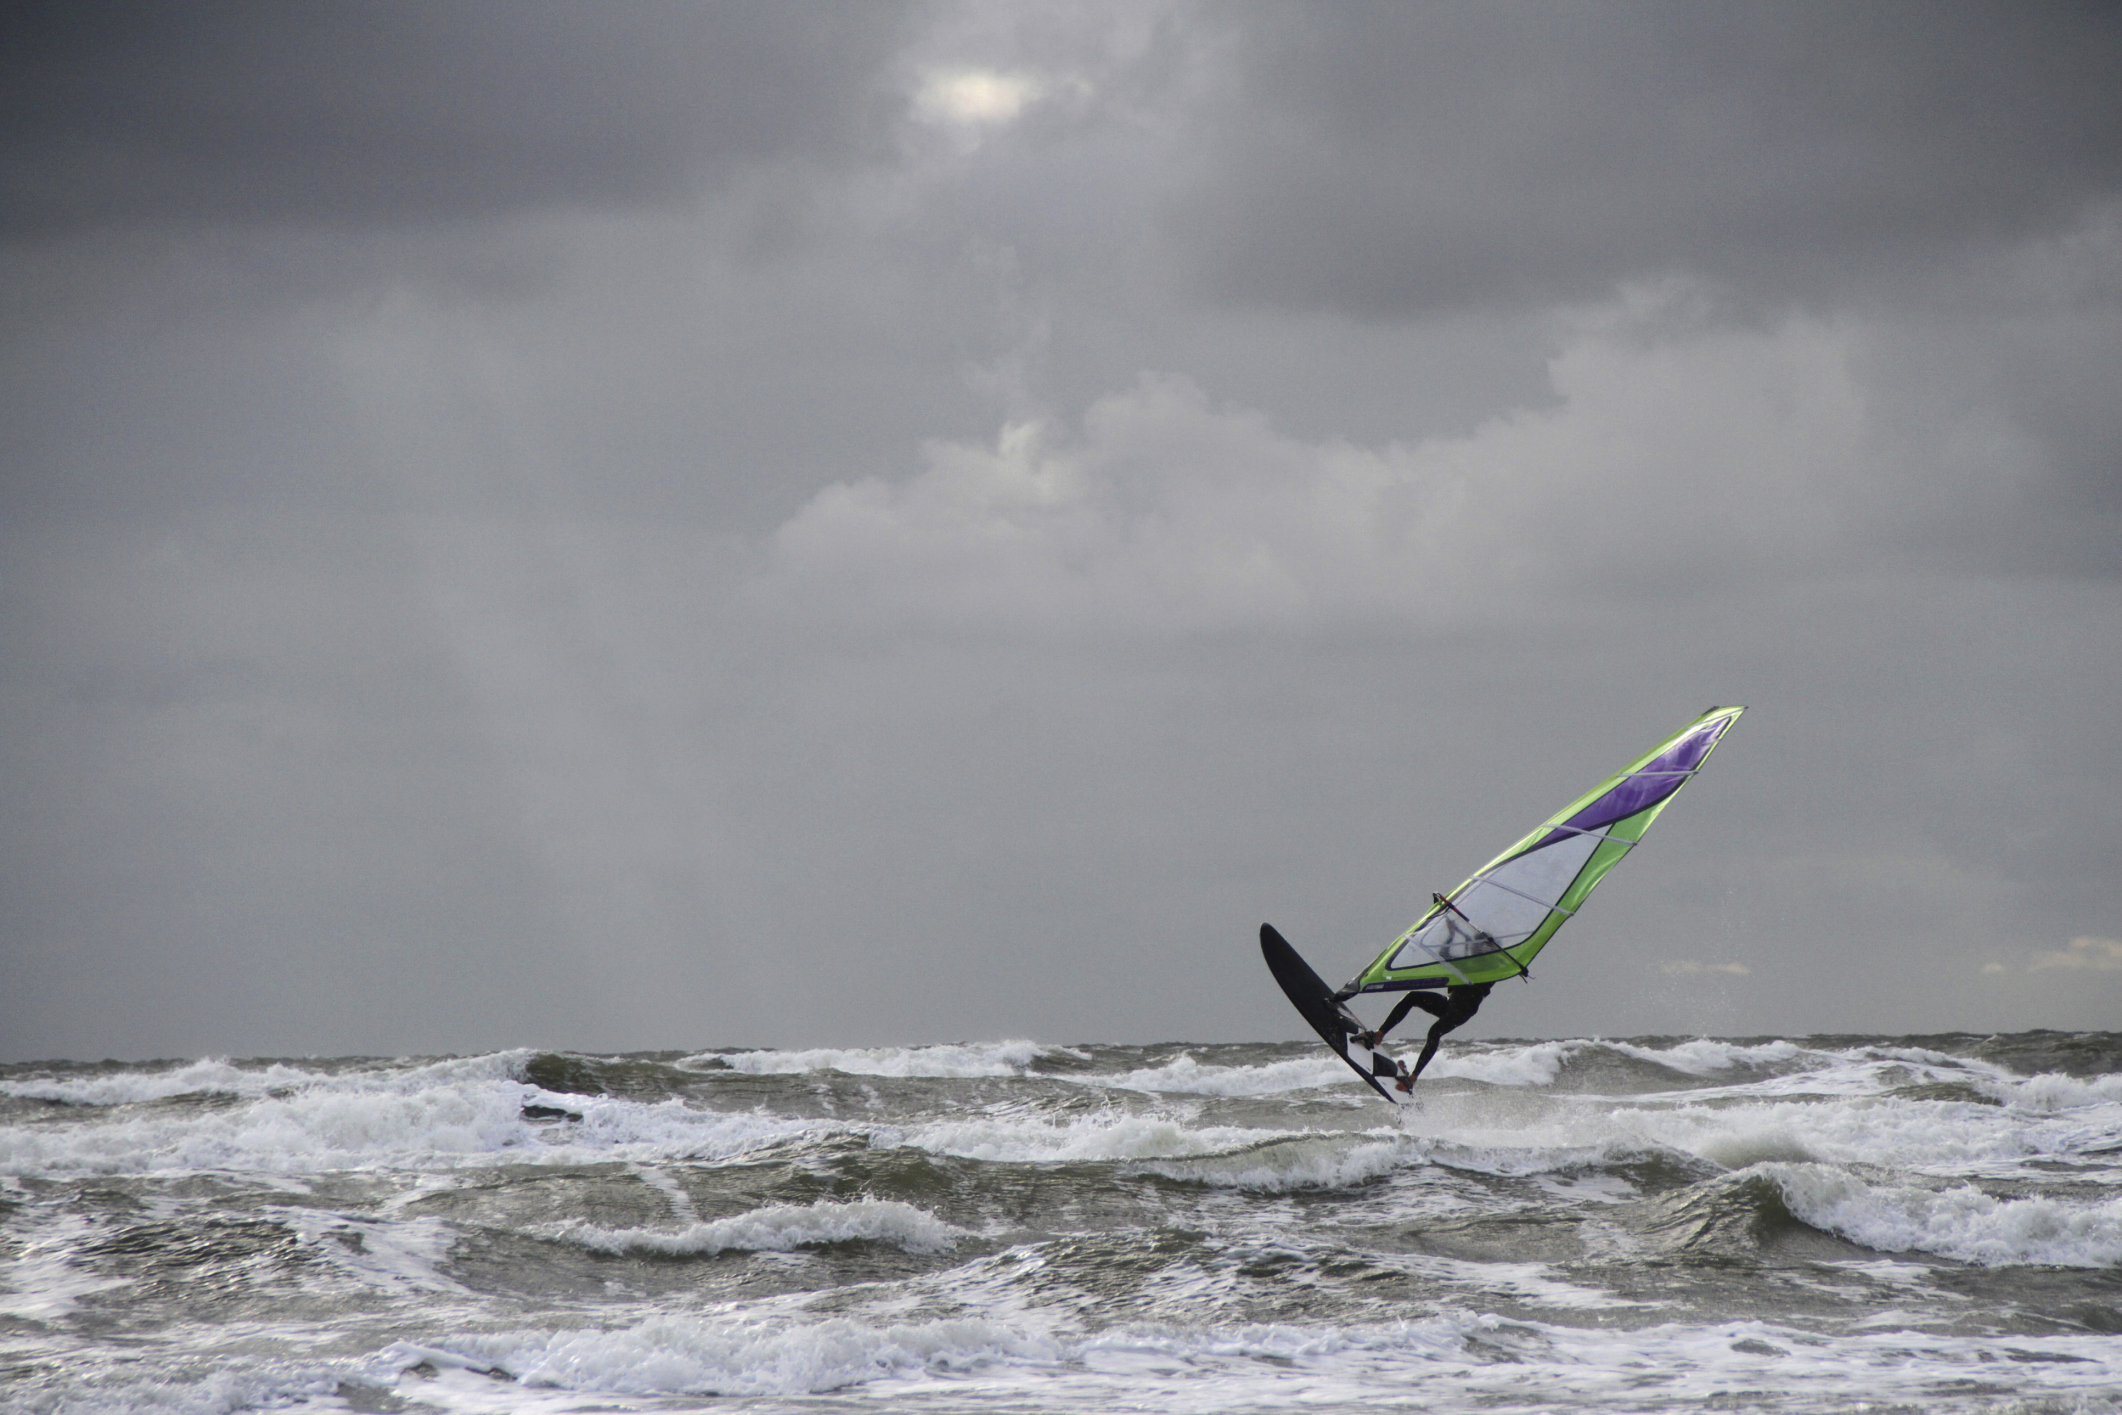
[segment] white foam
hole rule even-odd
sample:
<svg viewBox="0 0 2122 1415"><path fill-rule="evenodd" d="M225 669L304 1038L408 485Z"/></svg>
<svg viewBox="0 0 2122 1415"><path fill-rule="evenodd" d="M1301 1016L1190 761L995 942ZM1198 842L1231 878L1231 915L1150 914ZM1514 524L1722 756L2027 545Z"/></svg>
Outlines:
<svg viewBox="0 0 2122 1415"><path fill-rule="evenodd" d="M0 1094L79 1105L108 1106L144 1103L183 1095L206 1094L252 1098L310 1090L361 1091L419 1089L439 1084L512 1078L534 1053L521 1050L425 1062L358 1063L335 1069L313 1069L280 1061L245 1067L222 1058L206 1058L166 1070L125 1071L84 1076L48 1075L0 1081Z"/></svg>
<svg viewBox="0 0 2122 1415"><path fill-rule="evenodd" d="M1939 1189L1907 1185L1871 1185L1838 1168L1817 1164L1764 1164L1757 1169L1776 1184L1792 1212L1807 1223L1881 1252L1920 1251L1988 1266L2026 1264L2099 1268L2122 1264L2122 1198L2086 1204L2045 1197L1998 1199L1968 1184Z"/></svg>
<svg viewBox="0 0 2122 1415"><path fill-rule="evenodd" d="M1826 1054L1854 1058L1875 1058L1916 1063L1923 1066L1957 1070L1974 1070L2008 1074L2005 1069L1977 1059L1920 1047L1864 1046L1846 1052L1831 1052Z"/></svg>
<svg viewBox="0 0 2122 1415"><path fill-rule="evenodd" d="M2027 1158L2068 1154L2097 1145L2101 1132L2039 1114L2023 1114L1977 1103L1862 1098L1836 1102L1778 1103L1645 1110L1625 1116L1626 1123L1642 1136L1732 1167L1771 1158L1810 1158L1842 1164L1863 1163L1944 1173L1964 1173L1970 1166L2015 1164Z"/></svg>
<svg viewBox="0 0 2122 1415"><path fill-rule="evenodd" d="M1695 1155L1732 1171L1768 1162L1810 1162L1817 1157L1809 1142L1803 1116L1772 1113L1742 1117L1735 1123L1695 1133L1686 1147Z"/></svg>
<svg viewBox="0 0 2122 1415"><path fill-rule="evenodd" d="M1281 1138L1286 1132L1226 1126L1197 1126L1180 1117L1113 1113L1054 1120L988 1116L926 1124L895 1133L905 1144L931 1152L991 1162L1066 1162L1165 1159L1227 1152L1264 1140ZM895 1132L882 1132L879 1140L891 1138Z"/></svg>
<svg viewBox="0 0 2122 1415"><path fill-rule="evenodd" d="M777 1315L705 1317L663 1314L617 1330L534 1331L467 1337L429 1347L402 1346L389 1354L406 1366L444 1353L508 1371L522 1386L629 1395L800 1395L842 1390L891 1377L974 1371L999 1363L1047 1363L1059 1359L1059 1347L1042 1332L978 1317L876 1325L848 1318L806 1321Z"/></svg>
<svg viewBox="0 0 2122 1415"><path fill-rule="evenodd" d="M256 1361L242 1356L225 1357L209 1366L202 1362L180 1372L164 1374L141 1370L138 1356L101 1370L79 1372L61 1388L24 1392L20 1403L6 1407L23 1415L224 1415L331 1400L342 1382L336 1371L309 1363L292 1370L289 1363Z"/></svg>
<svg viewBox="0 0 2122 1415"><path fill-rule="evenodd" d="M1729 1406L1764 1391L1780 1409L1892 1408L1990 1410L1987 1392L2008 1387L2026 1406L2107 1415L2121 1408L2113 1337L2092 1334L1973 1337L1906 1328L1828 1334L1761 1321L1550 1324L1450 1306L1386 1324L1125 1323L1085 1332L1051 1309L1023 1308L923 1320L874 1312L818 1316L792 1298L648 1315L606 1326L487 1331L396 1342L365 1356L315 1361L217 1352L207 1378L132 1354L89 1378L78 1367L30 1408L45 1412L223 1412L316 1402L316 1408L361 1408L339 1382L356 1381L383 1396L470 1415L555 1415L584 1408L682 1410L694 1401L743 1396L797 1400L840 1392L872 1409L1146 1411L1175 1415L1224 1415L1233 1410L1354 1409L1406 1405L1412 1391L1425 1408L1677 1412ZM1534 1274L1521 1300L1599 1307L1596 1293L1552 1289ZM1508 1270L1496 1276L1507 1288L1524 1276Z"/></svg>
<svg viewBox="0 0 2122 1415"><path fill-rule="evenodd" d="M1021 1040L906 1047L705 1053L687 1058L680 1065L698 1066L712 1058L734 1070L754 1074L796 1074L825 1071L886 1077L939 1079L1019 1076L1041 1059L1055 1055L1087 1060L1085 1052Z"/></svg>
<svg viewBox="0 0 2122 1415"><path fill-rule="evenodd" d="M725 1157L830 1127L820 1122L699 1110L675 1099L651 1105L604 1097L553 1096L508 1076L506 1066L450 1064L334 1074L315 1073L291 1090L266 1089L236 1104L207 1108L115 1110L69 1124L0 1126L0 1173L27 1175L225 1171L287 1174L363 1168L441 1168L494 1161L562 1163L615 1159L650 1161L690 1157ZM583 1119L558 1130L524 1120L525 1102L563 1103Z"/></svg>
<svg viewBox="0 0 2122 1415"><path fill-rule="evenodd" d="M126 1279L100 1276L73 1259L85 1241L96 1235L96 1228L82 1215L60 1212L17 1229L13 1256L0 1263L0 1283L7 1290L0 1294L0 1314L51 1324L72 1311L81 1297L125 1285Z"/></svg>
<svg viewBox="0 0 2122 1415"><path fill-rule="evenodd" d="M1341 1084L1354 1078L1346 1065L1328 1054L1256 1065L1225 1066L1202 1063L1186 1052L1158 1066L1138 1069L1115 1075L1076 1075L1065 1078L1082 1084L1155 1093L1192 1094L1231 1097L1270 1095Z"/></svg>
<svg viewBox="0 0 2122 1415"><path fill-rule="evenodd" d="M674 1177L662 1169L645 1165L635 1165L632 1170L644 1184L664 1195L674 1218L681 1223L695 1223L700 1221L691 1196Z"/></svg>
<svg viewBox="0 0 2122 1415"><path fill-rule="evenodd" d="M666 1314L614 1329L476 1335L394 1348L370 1367L386 1383L385 1365L506 1370L516 1383L399 1380L399 1394L464 1410L579 1409L581 1398L860 1395L884 1408L1039 1409L1220 1415L1232 1410L1366 1408L1419 1391L1425 1407L1680 1411L1730 1403L1735 1391L1773 1391L1793 1408L1848 1408L1874 1401L1915 1408L1972 1408L1938 1398L1938 1385L1985 1377L2029 1396L2092 1397L2079 1411L2112 1411L2116 1372L2111 1337L2013 1337L2007 1344L1894 1329L1829 1337L1758 1321L1648 1326L1561 1326L1452 1308L1400 1322L1354 1325L1126 1323L1092 1333L1053 1328L1033 1314L894 1322L732 1311L700 1315ZM578 1393L571 1400L550 1401L547 1390ZM1589 1294L1553 1293L1563 1306Z"/></svg>
<svg viewBox="0 0 2122 1415"><path fill-rule="evenodd" d="M1624 1042L1610 1042L1605 1044L1618 1053L1692 1075L1705 1076L1729 1070L1736 1066L1758 1066L1790 1062L1808 1054L1790 1041L1779 1040L1749 1045L1709 1039L1694 1039L1661 1048L1648 1047Z"/></svg>
<svg viewBox="0 0 2122 1415"><path fill-rule="evenodd" d="M554 1236L592 1250L616 1254L711 1255L726 1251L790 1251L805 1247L854 1241L885 1242L915 1254L945 1251L968 1234L905 1202L864 1199L851 1202L820 1201L809 1205L773 1205L726 1218L694 1223L677 1230L633 1228L611 1229L575 1222L555 1230Z"/></svg>
<svg viewBox="0 0 2122 1415"><path fill-rule="evenodd" d="M1575 1040L1488 1048L1448 1048L1440 1052L1423 1074L1428 1079L1456 1078L1509 1087L1537 1087L1552 1084L1573 1056L1589 1044Z"/></svg>
<svg viewBox="0 0 2122 1415"><path fill-rule="evenodd" d="M1522 1092L1479 1095L1432 1093L1402 1115L1410 1130L1434 1140L1494 1155L1515 1173L1661 1151L1700 1158L1725 1169L1768 1161L1821 1161L1844 1165L1864 1164L1957 1176L1979 1169L2005 1172L2031 1158L2071 1158L2116 1144L2122 1106L2053 1113L1968 1102L1917 1100L1876 1094L1824 1099L1812 1092L1784 1097L1747 1091L1710 1096L1681 1092L1629 1100Z"/></svg>
<svg viewBox="0 0 2122 1415"><path fill-rule="evenodd" d="M296 1233L312 1251L343 1273L370 1287L464 1294L468 1290L439 1271L455 1245L456 1235L444 1221L433 1217L365 1222L320 1209L290 1206L266 1206L260 1213Z"/></svg>
<svg viewBox="0 0 2122 1415"><path fill-rule="evenodd" d="M1187 1052L1158 1065L1117 1074L1081 1074L1062 1078L1088 1085L1162 1093L1238 1097L1277 1094L1349 1084L1354 1080L1346 1064L1324 1053L1278 1062L1229 1066L1202 1063ZM1523 1045L1462 1048L1439 1054L1425 1072L1427 1078L1454 1078L1507 1087L1533 1087L1551 1084L1571 1056L1587 1044L1579 1042L1546 1042ZM1416 1047L1394 1045L1387 1050L1412 1055Z"/></svg>
<svg viewBox="0 0 2122 1415"><path fill-rule="evenodd" d="M1811 1054L1787 1041L1745 1044L1698 1038L1661 1048L1592 1038L1524 1043L1446 1044L1425 1072L1425 1077L1466 1079L1490 1085L1524 1088L1552 1085L1567 1068L1589 1054L1608 1052L1689 1075L1707 1076L1742 1066L1754 1067L1787 1063Z"/></svg>
<svg viewBox="0 0 2122 1415"><path fill-rule="evenodd" d="M2033 1158L2073 1162L2122 1144L2122 1105L2111 1098L2122 1080L1992 1077L1913 1056L1890 1058L1859 1048L1844 1054L1807 1053L1819 1066L1723 1087L1621 1097L1555 1094L1527 1084L1500 1085L1478 1093L1425 1086L1396 1118L1408 1133L1436 1146L1435 1159L1463 1167L1513 1174L1568 1171L1662 1152L1736 1170L1767 1162L1867 1165L1961 1178L1971 1173L2009 1174ZM1068 1119L991 1114L916 1129L907 1142L973 1158L1010 1162L1209 1158L1195 1178L1230 1156L1287 1133L1201 1126L1185 1114ZM1341 1066L1331 1058L1218 1069L1186 1057L1115 1077L1081 1079L1173 1094L1263 1094L1300 1084L1322 1068L1330 1086ZM1455 1059L1443 1071L1498 1082L1549 1072L1578 1044L1555 1044ZM1356 1183L1374 1176L1362 1163L1321 1160L1296 1174L1242 1173L1240 1187ZM1901 1096L1912 1069L1917 1077L1958 1081L2011 1098L2003 1105ZM1788 1062L1795 1049L1772 1043L1722 1051L1705 1046L1690 1054L1690 1064Z"/></svg>
<svg viewBox="0 0 2122 1415"><path fill-rule="evenodd" d="M2004 1074L1968 1079L1975 1088L2000 1100L2013 1109L2040 1114L2054 1114L2106 1106L2122 1107L2122 1074L2112 1073L2084 1079L2053 1073L2044 1073L2033 1077L2019 1078Z"/></svg>

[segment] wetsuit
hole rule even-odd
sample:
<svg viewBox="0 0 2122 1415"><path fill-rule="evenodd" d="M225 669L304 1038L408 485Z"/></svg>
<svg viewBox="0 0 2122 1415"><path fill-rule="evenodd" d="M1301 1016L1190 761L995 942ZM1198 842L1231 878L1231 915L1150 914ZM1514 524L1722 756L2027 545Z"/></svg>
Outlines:
<svg viewBox="0 0 2122 1415"><path fill-rule="evenodd" d="M1413 1010L1419 1008L1435 1017L1418 1060L1406 1078L1406 1084L1418 1078L1432 1059L1443 1036L1472 1018L1491 989L1492 983L1449 986L1444 997L1440 998L1429 992L1413 990L1406 992L1378 1029L1369 1035L1369 1044L1374 1047L1381 1045L1385 1034L1396 1026Z"/></svg>

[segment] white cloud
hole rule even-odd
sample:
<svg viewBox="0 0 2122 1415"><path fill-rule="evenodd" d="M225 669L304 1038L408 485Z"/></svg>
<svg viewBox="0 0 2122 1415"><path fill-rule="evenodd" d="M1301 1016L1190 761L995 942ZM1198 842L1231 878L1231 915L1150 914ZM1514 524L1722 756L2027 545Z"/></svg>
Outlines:
<svg viewBox="0 0 2122 1415"><path fill-rule="evenodd" d="M1652 301L1579 325L1550 368L1558 402L1493 420L1467 436L1377 447L1285 437L1258 411L1217 404L1186 378L1154 374L1091 405L1075 434L1051 420L1014 423L991 445L931 443L923 470L903 482L872 478L827 487L773 536L771 572L756 590L769 601L828 617L1161 630L1310 624L1364 617L1454 626L1562 614L1591 601L1673 595L1849 565L1885 529L1915 513L1908 468L1938 482L1953 475L1947 443L1975 446L1945 419L1919 436L1881 427L1859 376L1861 335L1836 323L1798 318L1769 329L1670 328L1672 301Z"/></svg>
<svg viewBox="0 0 2122 1415"><path fill-rule="evenodd" d="M1669 976L1688 976L1704 974L1723 974L1735 976L1748 976L1752 971L1744 965L1736 962L1717 963L1705 963L1689 959L1663 961L1659 966L1659 971Z"/></svg>
<svg viewBox="0 0 2122 1415"><path fill-rule="evenodd" d="M2031 972L2053 969L2103 971L2122 971L2122 940L2100 937L2080 936L2072 939L2065 949L2035 956L2030 965Z"/></svg>

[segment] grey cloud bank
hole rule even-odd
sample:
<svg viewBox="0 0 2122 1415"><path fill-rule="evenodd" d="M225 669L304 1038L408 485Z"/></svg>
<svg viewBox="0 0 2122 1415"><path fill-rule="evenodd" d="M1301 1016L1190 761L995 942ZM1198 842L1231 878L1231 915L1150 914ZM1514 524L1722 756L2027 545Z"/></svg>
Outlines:
<svg viewBox="0 0 2122 1415"><path fill-rule="evenodd" d="M1251 944L1263 917L1338 976L1529 823L1713 700L1755 709L1526 986L1505 989L1476 1025L1512 1035L2109 1026L2121 992L2111 709L2122 650L2121 26L2101 7L616 7L17 7L7 18L0 632L6 845L0 856L0 1052L11 1057L899 1042L968 1037L1159 1039L1297 1035Z"/></svg>
<svg viewBox="0 0 2122 1415"><path fill-rule="evenodd" d="M1269 10L1240 39L1244 79L1213 112L1214 168L1189 216L1219 290L1231 297L1331 303L1360 314L1407 313L1465 302L1596 297L1608 282L1683 271L1768 297L1844 297L1962 254L2053 231L2110 202L2122 173L2121 34L2104 7L1802 3L1782 5L1345 6Z"/></svg>
<svg viewBox="0 0 2122 1415"><path fill-rule="evenodd" d="M0 33L9 138L7 232L20 238L155 221L319 226L369 231L566 207L598 208L676 202L749 162L847 156L880 92L874 81L899 17L890 7L630 4L589 12L541 0L519 5L279 4L224 0L180 7L91 1L85 4L11 6Z"/></svg>

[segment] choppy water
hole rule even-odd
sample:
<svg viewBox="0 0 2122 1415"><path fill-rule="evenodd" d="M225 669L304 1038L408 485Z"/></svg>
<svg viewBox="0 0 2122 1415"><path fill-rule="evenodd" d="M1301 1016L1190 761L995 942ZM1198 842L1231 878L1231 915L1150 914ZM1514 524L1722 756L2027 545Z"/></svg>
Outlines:
<svg viewBox="0 0 2122 1415"><path fill-rule="evenodd" d="M0 1068L0 1399L17 1410L1243 1411L1376 1407L1543 1411L2122 1411L2122 1034L1452 1043L1414 1107L1396 1115L1314 1045L1072 1047L1013 1042L885 1050L11 1066Z"/></svg>

